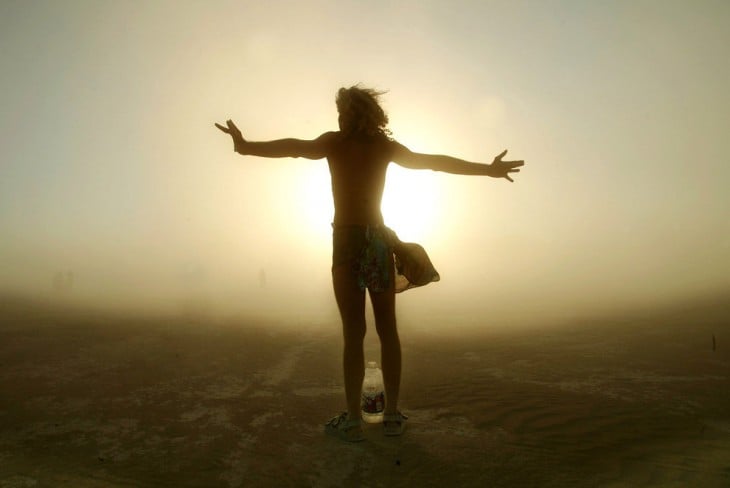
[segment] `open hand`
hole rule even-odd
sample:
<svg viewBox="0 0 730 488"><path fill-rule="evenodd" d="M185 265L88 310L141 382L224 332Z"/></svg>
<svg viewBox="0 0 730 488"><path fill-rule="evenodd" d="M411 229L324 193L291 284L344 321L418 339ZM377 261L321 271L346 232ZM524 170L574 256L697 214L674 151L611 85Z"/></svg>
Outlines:
<svg viewBox="0 0 730 488"><path fill-rule="evenodd" d="M241 132L236 126L231 119L226 121L226 127L222 126L221 124L215 123L216 127L223 132L229 134L232 138L234 145L234 151L241 153L246 142L246 141L243 137Z"/></svg>
<svg viewBox="0 0 730 488"><path fill-rule="evenodd" d="M513 161L502 161L502 159L506 154L508 150L504 150L503 152L494 158L493 162L489 165L491 169L491 176L497 178L505 178L511 182L515 181L508 175L511 173L516 173L521 171L517 169L525 164L523 160Z"/></svg>

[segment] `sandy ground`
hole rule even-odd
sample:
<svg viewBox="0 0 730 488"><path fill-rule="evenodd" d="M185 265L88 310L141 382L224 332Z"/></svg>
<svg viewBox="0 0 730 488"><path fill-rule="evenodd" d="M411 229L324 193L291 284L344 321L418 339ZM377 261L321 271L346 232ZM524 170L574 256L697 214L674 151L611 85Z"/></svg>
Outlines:
<svg viewBox="0 0 730 488"><path fill-rule="evenodd" d="M403 333L404 366L402 408L410 417L407 433L399 438L384 438L379 425L366 429L366 442L351 445L324 435L322 423L343 408L338 324L295 333L244 321L226 323L189 319L138 319L99 313L67 312L5 300L0 305L0 487L87 486L388 486L561 486L664 486L730 487L730 305L718 305L578 323L558 327L483 333L479 335ZM368 356L376 354L374 338L369 337Z"/></svg>

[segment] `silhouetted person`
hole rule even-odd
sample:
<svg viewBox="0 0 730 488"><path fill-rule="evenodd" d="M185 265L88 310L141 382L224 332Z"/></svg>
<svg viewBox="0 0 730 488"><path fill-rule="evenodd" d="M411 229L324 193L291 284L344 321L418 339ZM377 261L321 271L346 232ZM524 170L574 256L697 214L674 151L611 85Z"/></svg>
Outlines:
<svg viewBox="0 0 730 488"><path fill-rule="evenodd" d="M401 351L395 316L395 293L411 286L420 286L439 278L421 246L399 242L393 231L385 227L381 211L381 202L388 165L393 162L410 169L428 169L456 174L489 176L513 181L509 174L518 172L524 161L502 161L506 150L494 158L491 164L474 163L448 156L414 153L389 136L387 116L379 104L379 92L354 86L339 89L336 97L339 131L326 132L314 140L284 139L262 142L246 141L232 120L215 126L232 137L235 153L271 158L288 157L303 157L309 159L327 159L331 176L334 204L332 277L335 295L343 325L344 347L343 363L347 412L333 418L326 426L327 431L349 441L362 441L360 398L364 376L365 288L369 291L374 313L376 330L381 344L381 359L386 397L383 426L386 435L398 435L403 432L406 417L397 410L401 373Z"/></svg>

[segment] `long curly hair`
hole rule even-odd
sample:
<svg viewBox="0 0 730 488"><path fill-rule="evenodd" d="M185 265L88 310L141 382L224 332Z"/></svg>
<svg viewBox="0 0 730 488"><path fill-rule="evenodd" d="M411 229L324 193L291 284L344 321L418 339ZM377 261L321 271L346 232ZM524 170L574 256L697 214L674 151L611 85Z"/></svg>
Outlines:
<svg viewBox="0 0 730 488"><path fill-rule="evenodd" d="M339 116L338 120L341 132L346 135L364 135L370 137L384 136L389 137L391 133L387 126L389 120L387 115L380 105L379 98L386 92L380 92L373 89L365 88L356 85L348 88L343 87L338 90L336 98L336 103Z"/></svg>

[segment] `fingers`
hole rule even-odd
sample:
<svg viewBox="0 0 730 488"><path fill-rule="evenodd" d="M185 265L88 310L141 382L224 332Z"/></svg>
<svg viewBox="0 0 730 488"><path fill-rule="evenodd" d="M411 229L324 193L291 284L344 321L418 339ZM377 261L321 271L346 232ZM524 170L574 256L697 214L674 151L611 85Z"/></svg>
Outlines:
<svg viewBox="0 0 730 488"><path fill-rule="evenodd" d="M515 181L508 175L511 173L518 173L521 171L518 169L511 169L506 172L508 173L504 175L504 179L505 177L509 182L513 183Z"/></svg>
<svg viewBox="0 0 730 488"><path fill-rule="evenodd" d="M217 128L225 133L230 134L230 130L217 123L214 123L215 127L217 127Z"/></svg>
<svg viewBox="0 0 730 488"><path fill-rule="evenodd" d="M230 118L227 122L228 128L230 133L234 139L239 139L243 140L243 137L241 132L233 122Z"/></svg>
<svg viewBox="0 0 730 488"><path fill-rule="evenodd" d="M502 158L509 152L505 149L504 151L494 158L495 169L499 172L504 172L503 177L513 184L514 180L508 174L521 172L520 170L515 168L523 167L525 163L524 160L506 161L502 161Z"/></svg>
<svg viewBox="0 0 730 488"><path fill-rule="evenodd" d="M499 161L499 164L502 166L511 168L515 168L524 166L525 162L522 160L518 160L516 161Z"/></svg>

